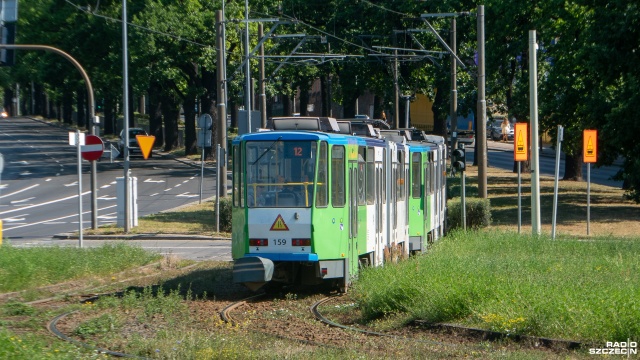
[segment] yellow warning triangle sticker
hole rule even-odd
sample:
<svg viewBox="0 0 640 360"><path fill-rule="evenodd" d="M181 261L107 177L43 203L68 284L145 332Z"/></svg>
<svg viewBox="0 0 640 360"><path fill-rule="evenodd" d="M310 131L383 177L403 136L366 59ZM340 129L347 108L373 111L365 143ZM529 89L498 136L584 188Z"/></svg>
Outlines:
<svg viewBox="0 0 640 360"><path fill-rule="evenodd" d="M136 138L139 145L144 158L144 159L148 159L149 155L150 154L155 140L155 136L136 135Z"/></svg>
<svg viewBox="0 0 640 360"><path fill-rule="evenodd" d="M289 229L281 215L279 214L276 219L272 225L270 229L270 231L289 231Z"/></svg>

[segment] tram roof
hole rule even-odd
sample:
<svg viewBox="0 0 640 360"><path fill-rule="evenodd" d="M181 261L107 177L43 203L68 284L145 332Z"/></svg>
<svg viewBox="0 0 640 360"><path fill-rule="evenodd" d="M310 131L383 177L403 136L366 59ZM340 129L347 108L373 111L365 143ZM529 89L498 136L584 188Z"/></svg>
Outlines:
<svg viewBox="0 0 640 360"><path fill-rule="evenodd" d="M275 140L292 141L298 140L307 141L313 141L322 140L336 144L357 144L375 146L384 146L387 142L382 139L370 138L334 133L329 133L313 131L293 130L294 131L289 130L285 131L268 131L244 134L237 137L233 140L233 143L237 143L243 141L277 141Z"/></svg>

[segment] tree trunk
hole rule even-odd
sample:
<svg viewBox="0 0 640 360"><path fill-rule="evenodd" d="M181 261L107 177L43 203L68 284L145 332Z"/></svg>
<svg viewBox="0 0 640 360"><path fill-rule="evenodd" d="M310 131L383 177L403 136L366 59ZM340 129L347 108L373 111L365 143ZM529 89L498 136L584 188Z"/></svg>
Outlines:
<svg viewBox="0 0 640 360"><path fill-rule="evenodd" d="M299 112L301 116L309 116L308 110L308 106L310 97L309 90L308 86L306 87L301 87L300 90L300 110Z"/></svg>
<svg viewBox="0 0 640 360"><path fill-rule="evenodd" d="M110 134L119 135L117 128L115 110L115 106L116 102L111 95L107 95L104 99L104 134Z"/></svg>
<svg viewBox="0 0 640 360"><path fill-rule="evenodd" d="M152 82L147 90L148 94L149 104L149 134L156 137L155 141L155 145L160 146L164 144L164 137L162 129L162 108L161 93L162 89L160 85L156 82Z"/></svg>
<svg viewBox="0 0 640 360"><path fill-rule="evenodd" d="M290 116L292 115L291 102L291 98L290 100L289 96L282 96L283 110L283 115L286 116Z"/></svg>
<svg viewBox="0 0 640 360"><path fill-rule="evenodd" d="M175 97L166 94L162 96L161 104L162 112L164 116L165 139L164 150L169 151L176 149L178 147L179 133L178 125L180 112L180 104Z"/></svg>
<svg viewBox="0 0 640 360"><path fill-rule="evenodd" d="M444 91L437 91L433 100L432 110L434 115L434 134L445 137L445 143L448 138L448 132L446 120L447 116L440 110L444 107L446 92ZM443 89L447 88L446 84L442 83L438 88Z"/></svg>
<svg viewBox="0 0 640 360"><path fill-rule="evenodd" d="M565 170L563 180L583 181L582 168L583 162L583 158L579 155L577 156L573 155L565 154Z"/></svg>
<svg viewBox="0 0 640 360"><path fill-rule="evenodd" d="M129 128L136 127L134 108L133 104L135 104L134 99L133 88L130 82L129 85L128 96L129 124Z"/></svg>
<svg viewBox="0 0 640 360"><path fill-rule="evenodd" d="M330 115L329 114L329 101L328 96L329 92L328 90L329 86L329 82L327 76L324 75L320 77L321 93L322 104L321 109L321 116L325 117Z"/></svg>
<svg viewBox="0 0 640 360"><path fill-rule="evenodd" d="M196 115L195 110L195 95L189 94L184 99L183 105L185 120L185 132L184 136L185 154L187 155L198 154L197 142L196 133L196 123L195 119Z"/></svg>
<svg viewBox="0 0 640 360"><path fill-rule="evenodd" d="M62 107L63 117L63 122L68 125L72 125L73 121L72 119L73 103L73 92L66 87L63 91Z"/></svg>
<svg viewBox="0 0 640 360"><path fill-rule="evenodd" d="M81 88L80 89L77 93L76 101L77 119L77 124L78 128L81 128L87 126L87 120L85 116L86 112L85 110L86 102L86 93L84 90L83 92Z"/></svg>

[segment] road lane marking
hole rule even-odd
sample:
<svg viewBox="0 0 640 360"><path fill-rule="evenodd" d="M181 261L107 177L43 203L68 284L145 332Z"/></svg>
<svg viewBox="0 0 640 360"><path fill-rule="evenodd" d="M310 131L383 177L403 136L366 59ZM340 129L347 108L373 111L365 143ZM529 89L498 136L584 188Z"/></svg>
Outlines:
<svg viewBox="0 0 640 360"><path fill-rule="evenodd" d="M14 200L9 203L11 204L16 204L28 201L36 198L34 197L30 197L25 199L19 200Z"/></svg>
<svg viewBox="0 0 640 360"><path fill-rule="evenodd" d="M26 209L42 206L52 204L58 202L64 201L78 197L78 195L74 195L55 200L48 201L43 203L31 205L29 206L16 209L10 210L4 212L0 212L0 215L2 215L10 213L17 211L22 211ZM83 196L91 193L91 191L87 191L82 194Z"/></svg>
<svg viewBox="0 0 640 360"><path fill-rule="evenodd" d="M30 186L14 192L0 196L0 199L6 197L14 195L22 192L27 191L36 187L40 185L39 184L35 184L35 185ZM8 185L3 185L2 189L3 188L7 186Z"/></svg>
<svg viewBox="0 0 640 360"><path fill-rule="evenodd" d="M21 226L16 226L9 228L5 227L2 231L8 231L12 230L29 226L44 224L48 224L48 223L57 221L69 218L77 218L79 214L72 214L70 215L69 215L57 218L45 220L38 222L20 225ZM103 210L115 207L116 205L112 205L98 210ZM90 214L92 210L87 210L89 211L83 212L83 216L85 214ZM83 218L83 223L88 222L90 222L90 220L85 221ZM75 220L75 224L79 223Z"/></svg>

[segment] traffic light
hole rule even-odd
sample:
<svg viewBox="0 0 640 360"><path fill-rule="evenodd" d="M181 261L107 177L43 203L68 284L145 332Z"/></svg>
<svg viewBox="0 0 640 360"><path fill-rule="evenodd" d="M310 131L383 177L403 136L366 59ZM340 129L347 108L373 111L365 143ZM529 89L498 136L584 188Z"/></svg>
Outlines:
<svg viewBox="0 0 640 360"><path fill-rule="evenodd" d="M454 149L452 153L452 165L455 169L459 170L464 171L466 167L466 154L464 149Z"/></svg>

